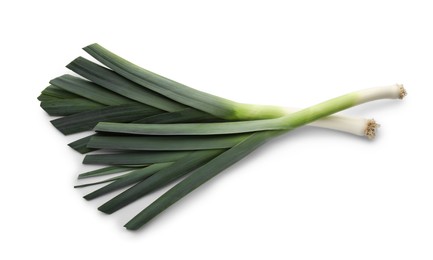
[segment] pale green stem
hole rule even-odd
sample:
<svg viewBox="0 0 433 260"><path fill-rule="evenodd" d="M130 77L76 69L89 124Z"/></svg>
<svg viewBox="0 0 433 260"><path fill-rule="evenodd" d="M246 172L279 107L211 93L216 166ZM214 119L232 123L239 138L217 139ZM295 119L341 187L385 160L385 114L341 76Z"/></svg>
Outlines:
<svg viewBox="0 0 433 260"><path fill-rule="evenodd" d="M349 133L361 136L366 136L371 139L375 137L376 129L380 126L373 119L369 119L339 115L337 114L326 117L322 117L322 113L326 113L327 110L322 103L320 106L310 108L302 113L298 118L308 115L305 119L312 116L314 114L316 116L309 119L311 126L330 129ZM340 97L334 100L327 101L327 106L334 109L337 111L344 109L344 107L337 108L342 105L341 101L346 101L346 108L363 103L379 99L393 99L402 98L407 94L401 84L396 84L385 87L378 87L366 89L356 93L354 93ZM275 118L286 116L295 112L299 112L301 109L293 108L286 108L275 106L244 104L237 104L236 117L241 120L251 120ZM352 94L358 96L358 100L351 104L350 97ZM318 120L314 120L314 118L319 118Z"/></svg>
<svg viewBox="0 0 433 260"><path fill-rule="evenodd" d="M312 122L316 120L360 104L380 99L402 99L406 94L406 92L402 85L396 84L391 86L370 88L347 94L315 105L284 117L282 119L284 126L288 129L295 128Z"/></svg>
<svg viewBox="0 0 433 260"><path fill-rule="evenodd" d="M324 102L282 117L272 119L244 121L217 123L198 123L176 124L129 124L101 122L95 127L95 131L150 135L207 135L230 134L271 130L290 130L338 112L356 105L375 100L389 98L389 99L402 98L405 92L402 86L396 85L391 86L374 88L359 91L344 95Z"/></svg>

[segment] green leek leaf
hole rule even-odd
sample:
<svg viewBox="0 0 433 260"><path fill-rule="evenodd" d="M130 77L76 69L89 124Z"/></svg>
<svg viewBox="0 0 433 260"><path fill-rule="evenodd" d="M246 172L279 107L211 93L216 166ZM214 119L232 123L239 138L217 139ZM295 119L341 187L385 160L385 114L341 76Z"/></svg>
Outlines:
<svg viewBox="0 0 433 260"><path fill-rule="evenodd" d="M84 196L85 199L90 200L98 197L127 186L136 183L145 179L159 171L171 165L173 163L157 163L147 167L135 170L121 176L111 183Z"/></svg>
<svg viewBox="0 0 433 260"><path fill-rule="evenodd" d="M86 112L91 110L98 109L106 107L106 106L86 99L78 98L73 98L71 99L57 99L42 101L40 105L49 115L54 116L66 116L83 112Z"/></svg>
<svg viewBox="0 0 433 260"><path fill-rule="evenodd" d="M102 104L109 105L136 104L136 102L130 99L120 96L97 85L89 81L70 75L64 75L51 80L50 83L51 84L67 91L86 98L88 99Z"/></svg>
<svg viewBox="0 0 433 260"><path fill-rule="evenodd" d="M142 105L121 105L117 106L111 106L99 109L96 109L56 119L51 121L54 126L65 135L71 134L88 130L92 130L97 123L102 121L115 122L130 122L144 117L153 115L161 113L161 111L154 108L152 108Z"/></svg>
<svg viewBox="0 0 433 260"><path fill-rule="evenodd" d="M66 66L78 74L107 89L119 95L162 110L171 112L180 110L184 108L184 106L155 92L148 90L110 70L88 60L82 57L79 57Z"/></svg>
<svg viewBox="0 0 433 260"><path fill-rule="evenodd" d="M177 161L170 166L161 170L143 181L121 193L98 208L102 212L110 214L127 205L150 192L167 184L181 177L202 165L223 152L223 150L207 150L205 151L198 151L192 152L183 158Z"/></svg>
<svg viewBox="0 0 433 260"><path fill-rule="evenodd" d="M106 149L127 150L167 151L186 150L204 150L229 148L246 139L251 134L235 134L233 135L224 135L202 136L122 136L109 136L101 135L103 136L96 135L91 138L87 145L88 148Z"/></svg>
<svg viewBox="0 0 433 260"><path fill-rule="evenodd" d="M203 92L186 86L166 78L144 69L120 57L97 44L93 44L84 48L85 51L103 64L124 77L142 86L187 106L203 111L220 118L229 119L234 119L236 112L235 110L236 104L232 101Z"/></svg>
<svg viewBox="0 0 433 260"><path fill-rule="evenodd" d="M187 155L190 151L171 151L165 152L160 151L156 152L132 152L128 153L126 152L122 153L102 154L94 154L86 155L83 161L84 164L94 164L117 165L143 165L156 163L169 162L173 162Z"/></svg>
<svg viewBox="0 0 433 260"><path fill-rule="evenodd" d="M81 173L78 177L78 179L82 179L92 177L102 176L112 174L128 171L135 169L136 168L131 167L115 166L110 166L108 167L104 167L99 169L86 172L85 173Z"/></svg>
<svg viewBox="0 0 433 260"><path fill-rule="evenodd" d="M145 224L154 217L185 196L221 172L246 156L256 149L268 140L282 133L269 131L252 134L249 138L223 153L207 163L193 171L192 173L183 180L177 184L151 204L132 219L125 225L126 228L132 230L136 230Z"/></svg>

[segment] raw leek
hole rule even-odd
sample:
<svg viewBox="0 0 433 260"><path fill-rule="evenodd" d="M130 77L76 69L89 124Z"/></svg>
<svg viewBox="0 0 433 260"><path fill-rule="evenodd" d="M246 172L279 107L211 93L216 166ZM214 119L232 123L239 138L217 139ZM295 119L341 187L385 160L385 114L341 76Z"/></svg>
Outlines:
<svg viewBox="0 0 433 260"><path fill-rule="evenodd" d="M83 164L99 164L105 166L99 169L80 174L79 179L99 177L117 173L122 175L76 185L75 188L108 183L83 197L89 200L125 187L132 186L102 205L98 209L106 213L114 212L155 190L184 177L186 177L128 222L125 227L132 230L138 229L164 210L219 173L243 158L271 139L307 124L373 138L378 125L374 120L335 114L348 108L379 99L400 99L407 95L402 85L397 85L367 89L347 94L318 104L305 109L298 109L240 103L194 89L139 67L97 44L92 44L83 49L105 66L104 67L82 57L73 60L67 67L86 79L65 75L52 79L49 86L44 89L38 98L41 102L41 106L49 115L61 117L52 120L52 124L65 135L92 130L97 132L69 144L74 149L82 153L88 153L83 160Z"/></svg>

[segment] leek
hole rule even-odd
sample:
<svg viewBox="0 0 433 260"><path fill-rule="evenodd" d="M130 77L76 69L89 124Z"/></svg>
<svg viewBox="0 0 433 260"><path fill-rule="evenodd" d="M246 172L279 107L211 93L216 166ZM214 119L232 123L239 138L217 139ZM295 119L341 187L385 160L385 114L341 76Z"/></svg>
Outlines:
<svg viewBox="0 0 433 260"><path fill-rule="evenodd" d="M136 230L153 218L207 181L246 156L271 139L305 125L327 128L371 138L375 136L378 125L374 120L335 114L348 108L379 99L401 99L407 94L402 85L396 85L360 90L302 109L257 105L240 103L194 89L139 67L97 44L92 44L83 49L106 67L99 65L80 56L66 66L83 78L65 75L52 79L49 86L44 89L38 99L41 103L41 107L50 115L60 117L51 121L54 126L65 135L92 130L97 132L68 144L82 154L89 153L84 157L83 164L105 165L99 169L80 174L79 179L99 177L117 173L122 175L77 185L76 188L106 183L106 185L84 196L85 199L90 200L128 186L132 186L106 202L98 208L101 212L112 213L133 202L139 198L180 178L185 177L126 224L127 229Z"/></svg>

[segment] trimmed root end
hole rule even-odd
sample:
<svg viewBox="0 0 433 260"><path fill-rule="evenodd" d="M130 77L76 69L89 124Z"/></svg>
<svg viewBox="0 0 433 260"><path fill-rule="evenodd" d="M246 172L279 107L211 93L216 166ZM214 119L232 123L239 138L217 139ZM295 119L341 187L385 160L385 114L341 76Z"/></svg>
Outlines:
<svg viewBox="0 0 433 260"><path fill-rule="evenodd" d="M405 89L402 84L397 84L397 85L399 88L400 89L399 98L402 99L407 95L407 93Z"/></svg>
<svg viewBox="0 0 433 260"><path fill-rule="evenodd" d="M375 122L377 121L373 120L375 119L370 119L369 121L368 119L367 125L364 132L365 136L369 139L374 139L374 138L376 134L377 128L381 126Z"/></svg>

